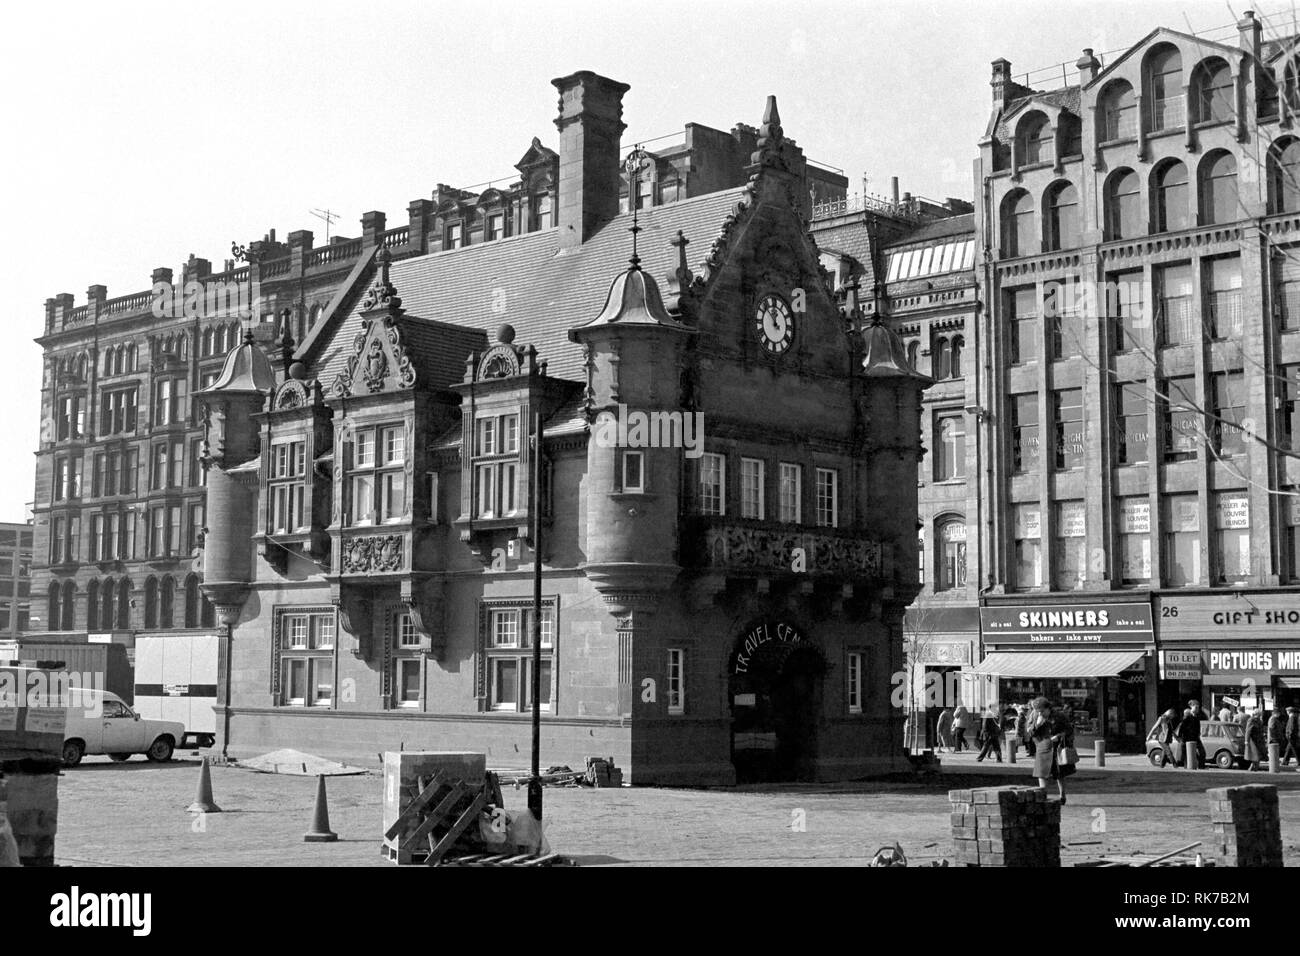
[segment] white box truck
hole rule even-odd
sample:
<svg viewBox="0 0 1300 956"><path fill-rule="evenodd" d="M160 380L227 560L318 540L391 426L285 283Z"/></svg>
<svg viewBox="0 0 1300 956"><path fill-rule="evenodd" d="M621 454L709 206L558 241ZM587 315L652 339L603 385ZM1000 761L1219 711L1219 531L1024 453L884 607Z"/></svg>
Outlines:
<svg viewBox="0 0 1300 956"><path fill-rule="evenodd" d="M185 728L184 740L178 746L212 747L216 738L216 706L218 674L218 637L214 635L195 635L180 634L167 636L137 636L135 645L134 709L144 718L180 722Z"/></svg>

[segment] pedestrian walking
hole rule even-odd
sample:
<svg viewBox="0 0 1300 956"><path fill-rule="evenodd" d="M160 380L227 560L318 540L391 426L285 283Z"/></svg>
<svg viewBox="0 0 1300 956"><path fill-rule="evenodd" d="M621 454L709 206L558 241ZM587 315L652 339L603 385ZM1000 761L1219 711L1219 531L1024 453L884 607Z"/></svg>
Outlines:
<svg viewBox="0 0 1300 956"><path fill-rule="evenodd" d="M953 714L951 710L945 707L937 719L936 732L941 753L951 751L953 744L952 736L953 722Z"/></svg>
<svg viewBox="0 0 1300 956"><path fill-rule="evenodd" d="M1077 771L1076 762L1069 759L1073 751L1073 730L1061 714L1053 712L1050 702L1044 697L1037 697L1031 703L1032 711L1028 721L1029 732L1036 745L1033 772L1043 790L1048 790L1049 780L1055 780L1061 805L1067 803L1063 782L1064 778ZM1065 762L1061 760L1064 748L1068 748Z"/></svg>
<svg viewBox="0 0 1300 956"><path fill-rule="evenodd" d="M1286 712L1276 701L1266 726L1266 742L1268 746L1265 750L1265 760L1269 759L1271 745L1277 744L1278 748L1279 760L1287 748L1286 727Z"/></svg>
<svg viewBox="0 0 1300 956"><path fill-rule="evenodd" d="M1147 735L1147 740L1154 739L1161 745L1164 756L1163 766L1177 766L1177 759L1171 747L1178 722L1178 715L1173 707L1161 714Z"/></svg>
<svg viewBox="0 0 1300 956"><path fill-rule="evenodd" d="M1032 708L1027 704L1023 704L1019 706L1018 729L1018 735L1025 747L1028 756L1033 757L1036 753L1036 744L1030 732L1029 723L1032 716Z"/></svg>
<svg viewBox="0 0 1300 956"><path fill-rule="evenodd" d="M1283 763L1288 765L1291 755L1296 756L1298 766L1300 770L1300 709L1294 706L1286 707L1287 718L1286 727L1287 745Z"/></svg>
<svg viewBox="0 0 1300 956"><path fill-rule="evenodd" d="M1258 707L1252 711L1245 728L1246 744L1246 752L1245 759L1249 762L1251 771L1259 771L1261 761L1267 761L1267 748L1264 726Z"/></svg>
<svg viewBox="0 0 1300 956"><path fill-rule="evenodd" d="M1218 713L1218 720L1224 723L1230 723L1233 719L1234 715L1232 707L1225 700Z"/></svg>
<svg viewBox="0 0 1300 956"><path fill-rule="evenodd" d="M989 753L993 753L999 763L1003 762L1000 740L1001 736L1001 722L995 705L991 705L987 710L982 722L982 747L976 759L981 762Z"/></svg>
<svg viewBox="0 0 1300 956"><path fill-rule="evenodd" d="M1184 767L1193 767L1191 753L1196 752L1196 768L1202 768L1205 764L1205 753L1201 738L1201 722L1205 719L1199 700L1191 700L1176 728L1175 737L1180 743Z"/></svg>
<svg viewBox="0 0 1300 956"><path fill-rule="evenodd" d="M965 705L959 704L954 711L953 718L954 751L959 753L970 748L966 740L966 732L971 726L971 718Z"/></svg>

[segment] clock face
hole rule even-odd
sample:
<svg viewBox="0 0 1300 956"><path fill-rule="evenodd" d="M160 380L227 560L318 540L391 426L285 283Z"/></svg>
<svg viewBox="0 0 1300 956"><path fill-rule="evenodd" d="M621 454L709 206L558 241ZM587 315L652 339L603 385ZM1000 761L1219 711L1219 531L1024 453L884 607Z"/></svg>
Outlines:
<svg viewBox="0 0 1300 956"><path fill-rule="evenodd" d="M756 313L755 324L760 342L768 353L779 355L786 352L792 344L795 332L795 324L793 312L783 298L775 294L767 294L759 301Z"/></svg>

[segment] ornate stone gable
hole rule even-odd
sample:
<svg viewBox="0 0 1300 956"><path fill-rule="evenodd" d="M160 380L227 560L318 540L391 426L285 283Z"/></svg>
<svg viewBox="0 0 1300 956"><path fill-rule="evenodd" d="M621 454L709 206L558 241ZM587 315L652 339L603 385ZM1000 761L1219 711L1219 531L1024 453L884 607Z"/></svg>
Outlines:
<svg viewBox="0 0 1300 956"><path fill-rule="evenodd" d="M398 320L402 314L401 301L389 279L390 254L383 248L377 256L378 269L375 280L362 302L363 329L354 338L352 355L348 358L345 371L337 375L330 388L331 396L344 397L413 388L417 380L417 373L404 345Z"/></svg>

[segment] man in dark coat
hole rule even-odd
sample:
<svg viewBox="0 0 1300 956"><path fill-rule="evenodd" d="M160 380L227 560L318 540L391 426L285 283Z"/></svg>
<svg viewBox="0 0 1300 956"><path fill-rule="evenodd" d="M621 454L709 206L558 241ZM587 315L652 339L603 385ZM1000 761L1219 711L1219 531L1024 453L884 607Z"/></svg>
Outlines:
<svg viewBox="0 0 1300 956"><path fill-rule="evenodd" d="M1201 738L1201 721L1205 719L1199 700L1193 700L1188 702L1188 708L1179 722L1175 734L1176 739L1180 742L1183 755L1183 766L1201 768L1205 763L1205 753ZM1197 757L1192 758L1193 747ZM1196 762L1192 763L1193 758Z"/></svg>
<svg viewBox="0 0 1300 956"><path fill-rule="evenodd" d="M1257 707L1251 713L1245 729L1246 743L1246 750L1245 759L1250 764L1249 769L1253 771L1261 770L1260 763L1267 760L1267 746L1263 720Z"/></svg>
<svg viewBox="0 0 1300 956"><path fill-rule="evenodd" d="M1286 713L1279 704L1275 703L1272 713L1267 723L1267 736L1266 743L1270 746L1277 743L1279 758L1285 751L1287 746L1286 731ZM1265 759L1269 758L1270 751L1266 750Z"/></svg>
<svg viewBox="0 0 1300 956"><path fill-rule="evenodd" d="M1286 707L1287 719L1285 731L1287 739L1287 744L1282 764L1289 764L1290 757L1294 754L1297 760L1297 764L1300 765L1300 709L1294 706Z"/></svg>

